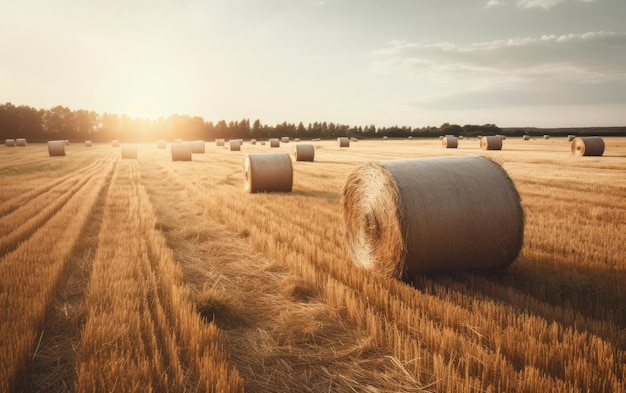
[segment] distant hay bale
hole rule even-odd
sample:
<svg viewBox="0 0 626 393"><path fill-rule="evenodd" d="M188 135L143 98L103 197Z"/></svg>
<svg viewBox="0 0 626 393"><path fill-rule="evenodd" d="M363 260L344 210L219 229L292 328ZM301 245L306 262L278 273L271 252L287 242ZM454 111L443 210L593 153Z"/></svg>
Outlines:
<svg viewBox="0 0 626 393"><path fill-rule="evenodd" d="M387 140L388 138L388 136L383 136L383 140Z"/></svg>
<svg viewBox="0 0 626 393"><path fill-rule="evenodd" d="M457 148L458 146L458 140L455 136L451 135L447 135L441 139L443 148Z"/></svg>
<svg viewBox="0 0 626 393"><path fill-rule="evenodd" d="M572 134L568 135L568 141L571 142L575 139L575 135L570 135Z"/></svg>
<svg viewBox="0 0 626 393"><path fill-rule="evenodd" d="M225 140L223 139L217 139L215 140L216 146L223 147L225 146Z"/></svg>
<svg viewBox="0 0 626 393"><path fill-rule="evenodd" d="M137 157L138 149L136 145L122 145L121 148L121 158L124 159L137 159Z"/></svg>
<svg viewBox="0 0 626 393"><path fill-rule="evenodd" d="M112 147L119 147L120 145L119 140L112 140Z"/></svg>
<svg viewBox="0 0 626 393"><path fill-rule="evenodd" d="M543 135L544 140L545 139L549 139L550 137L550 136L546 134L547 135Z"/></svg>
<svg viewBox="0 0 626 393"><path fill-rule="evenodd" d="M504 135L498 134L499 135L495 135L501 138L503 140L507 139L506 138Z"/></svg>
<svg viewBox="0 0 626 393"><path fill-rule="evenodd" d="M573 141L571 145L571 150L574 155L581 156L602 156L604 152L605 146L603 139L599 137L576 137Z"/></svg>
<svg viewBox="0 0 626 393"><path fill-rule="evenodd" d="M485 136L480 139L480 148L483 150L501 150L502 148L502 138L498 136Z"/></svg>
<svg viewBox="0 0 626 393"><path fill-rule="evenodd" d="M257 142L256 139L251 139L250 144L252 145L256 145Z"/></svg>
<svg viewBox="0 0 626 393"><path fill-rule="evenodd" d="M518 255L523 242L524 214L516 188L502 167L488 158L475 156L463 156L400 160L365 164L351 172L344 185L341 199L347 247L355 264L398 278L412 278L415 274L449 271L501 269L508 267Z"/></svg>
<svg viewBox="0 0 626 393"><path fill-rule="evenodd" d="M229 141L229 150L232 151L240 151L241 149L241 140L237 139L233 139Z"/></svg>
<svg viewBox="0 0 626 393"><path fill-rule="evenodd" d="M300 142L300 138L295 138L294 141L296 142Z"/></svg>
<svg viewBox="0 0 626 393"><path fill-rule="evenodd" d="M157 143L157 148L160 149L166 149L167 145L166 141L164 140L158 140Z"/></svg>
<svg viewBox="0 0 626 393"><path fill-rule="evenodd" d="M205 152L205 145L204 141L200 140L196 140L196 141L191 142L192 154L204 154Z"/></svg>
<svg viewBox="0 0 626 393"><path fill-rule="evenodd" d="M294 150L294 157L295 161L314 161L314 157L315 151L314 145L310 144L296 144Z"/></svg>
<svg viewBox="0 0 626 393"><path fill-rule="evenodd" d="M171 144L171 153L172 161L192 161L192 151L190 142L182 142L180 143L175 143Z"/></svg>
<svg viewBox="0 0 626 393"><path fill-rule="evenodd" d="M346 148L350 146L350 139L347 137L338 137L337 140L338 146L341 148Z"/></svg>
<svg viewBox="0 0 626 393"><path fill-rule="evenodd" d="M408 136L408 139L411 140L413 139L413 136Z"/></svg>
<svg viewBox="0 0 626 393"><path fill-rule="evenodd" d="M26 147L27 145L27 140L24 138L19 138L15 139L15 145L18 147Z"/></svg>
<svg viewBox="0 0 626 393"><path fill-rule="evenodd" d="M313 138L312 141L321 141L321 138Z"/></svg>
<svg viewBox="0 0 626 393"><path fill-rule="evenodd" d="M84 143L85 147L92 147L92 141L90 140L86 140Z"/></svg>
<svg viewBox="0 0 626 393"><path fill-rule="evenodd" d="M5 139L5 146L8 147L15 147L15 139Z"/></svg>
<svg viewBox="0 0 626 393"><path fill-rule="evenodd" d="M244 165L245 173L245 185L244 190L251 193L262 192L291 192L293 183L293 170L291 160L288 153L258 153L254 154L246 154Z"/></svg>
<svg viewBox="0 0 626 393"><path fill-rule="evenodd" d="M265 146L266 144L266 142L265 141L261 141L260 144L260 145Z"/></svg>
<svg viewBox="0 0 626 393"><path fill-rule="evenodd" d="M444 135L440 135L439 138L440 140L444 138Z"/></svg>
<svg viewBox="0 0 626 393"><path fill-rule="evenodd" d="M271 138L269 141L271 149L272 148L276 148L280 146L280 140L276 138Z"/></svg>
<svg viewBox="0 0 626 393"><path fill-rule="evenodd" d="M281 137L281 143L289 143L290 140L289 137Z"/></svg>
<svg viewBox="0 0 626 393"><path fill-rule="evenodd" d="M358 138L354 137L350 137L350 141L353 142L358 142Z"/></svg>
<svg viewBox="0 0 626 393"><path fill-rule="evenodd" d="M53 141L49 141L48 144L48 148L49 156L64 156L66 155L65 150L65 141L63 140L57 140Z"/></svg>
<svg viewBox="0 0 626 393"><path fill-rule="evenodd" d="M522 138L524 140L528 140L531 138L527 135L523 135Z"/></svg>

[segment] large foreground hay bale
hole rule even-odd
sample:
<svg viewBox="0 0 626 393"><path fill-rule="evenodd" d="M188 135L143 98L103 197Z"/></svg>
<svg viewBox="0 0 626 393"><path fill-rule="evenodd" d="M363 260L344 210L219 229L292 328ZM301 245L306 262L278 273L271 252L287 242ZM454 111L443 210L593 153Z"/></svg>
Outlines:
<svg viewBox="0 0 626 393"><path fill-rule="evenodd" d="M297 144L294 149L294 157L295 161L314 161L314 157L315 151L314 145L310 144Z"/></svg>
<svg viewBox="0 0 626 393"><path fill-rule="evenodd" d="M137 157L138 149L136 145L125 145L121 146L121 158L124 159L137 159Z"/></svg>
<svg viewBox="0 0 626 393"><path fill-rule="evenodd" d="M225 140L223 139L217 139L215 140L216 146L223 147L225 146Z"/></svg>
<svg viewBox="0 0 626 393"><path fill-rule="evenodd" d="M15 145L18 147L25 147L27 146L27 142L25 138L19 138L15 139Z"/></svg>
<svg viewBox="0 0 626 393"><path fill-rule="evenodd" d="M167 143L166 141L161 139L157 141L157 148L160 149L166 149L167 145Z"/></svg>
<svg viewBox="0 0 626 393"><path fill-rule="evenodd" d="M192 161L192 151L190 142L182 142L180 143L175 143L171 144L171 153L172 161Z"/></svg>
<svg viewBox="0 0 626 393"><path fill-rule="evenodd" d="M15 147L15 139L5 139L5 146L8 147Z"/></svg>
<svg viewBox="0 0 626 393"><path fill-rule="evenodd" d="M204 154L205 152L205 145L204 141L200 140L196 140L191 143L192 153L195 154Z"/></svg>
<svg viewBox="0 0 626 393"><path fill-rule="evenodd" d="M273 191L282 192L291 192L293 183L293 172L291 160L288 153L257 153L246 155L244 165L246 180L244 190L251 193L260 192L269 192Z"/></svg>
<svg viewBox="0 0 626 393"><path fill-rule="evenodd" d="M517 256L523 243L524 215L516 188L502 167L488 158L475 156L399 160L366 164L351 172L343 188L342 203L347 246L355 263L397 278L412 278L415 274L448 271L502 269L510 265Z"/></svg>
<svg viewBox="0 0 626 393"><path fill-rule="evenodd" d="M451 135L446 135L441 139L442 143L442 147L445 148L457 148L458 146L458 140L455 136Z"/></svg>
<svg viewBox="0 0 626 393"><path fill-rule="evenodd" d="M573 154L580 156L602 156L604 152L605 146L603 139L599 137L578 137L573 140L571 146L571 150Z"/></svg>
<svg viewBox="0 0 626 393"><path fill-rule="evenodd" d="M63 140L57 140L53 141L49 141L48 144L48 148L49 156L64 156L66 155L65 150L65 141Z"/></svg>
<svg viewBox="0 0 626 393"><path fill-rule="evenodd" d="M345 148L349 147L350 143L350 139L347 137L338 137L337 139L338 145L339 147L344 148Z"/></svg>
<svg viewBox="0 0 626 393"><path fill-rule="evenodd" d="M501 150L502 148L502 138L499 136L485 136L480 139L480 148L484 150Z"/></svg>
<svg viewBox="0 0 626 393"><path fill-rule="evenodd" d="M237 139L233 139L229 141L229 150L232 151L240 151L241 149L241 140Z"/></svg>
<svg viewBox="0 0 626 393"><path fill-rule="evenodd" d="M271 149L272 148L276 148L280 146L280 140L276 138L271 138L269 141Z"/></svg>

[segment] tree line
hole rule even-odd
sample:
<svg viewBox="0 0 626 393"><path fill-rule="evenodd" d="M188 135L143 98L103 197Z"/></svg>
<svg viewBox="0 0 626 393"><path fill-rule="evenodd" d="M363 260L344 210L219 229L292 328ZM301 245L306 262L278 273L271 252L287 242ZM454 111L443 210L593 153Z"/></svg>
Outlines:
<svg viewBox="0 0 626 393"><path fill-rule="evenodd" d="M470 136L499 134L503 131L494 124L476 125L460 125L445 123L438 127L414 127L404 126L378 127L373 124L362 126L349 125L330 122L296 123L285 122L273 125L263 124L258 118L252 122L248 119L233 121L221 120L217 122L205 121L202 117L174 114L166 118L152 119L138 118L108 113L101 114L86 110L75 110L59 105L49 109L38 109L25 105L16 106L11 103L0 104L0 139L15 138L25 138L29 141L36 142L57 139L76 141L90 140L97 141L109 141L114 139L130 142L149 141L159 139L212 140L218 138L264 139L278 137L284 137L308 139L319 138L324 139L342 136L361 138L381 138L432 137L442 135Z"/></svg>

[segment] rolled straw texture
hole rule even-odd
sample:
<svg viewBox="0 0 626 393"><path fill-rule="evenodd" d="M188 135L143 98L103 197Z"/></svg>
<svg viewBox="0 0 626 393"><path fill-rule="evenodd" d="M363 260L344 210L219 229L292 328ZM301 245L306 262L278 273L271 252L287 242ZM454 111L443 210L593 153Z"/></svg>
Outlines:
<svg viewBox="0 0 626 393"><path fill-rule="evenodd" d="M183 142L181 143L173 143L171 146L171 153L172 161L192 161L192 151L190 142Z"/></svg>
<svg viewBox="0 0 626 393"><path fill-rule="evenodd" d="M245 174L245 185L244 190L251 193L260 192L291 192L293 183L293 172L291 160L288 153L255 153L246 155L244 164Z"/></svg>
<svg viewBox="0 0 626 393"><path fill-rule="evenodd" d="M241 140L237 139L233 139L229 141L229 150L232 151L240 151L241 149Z"/></svg>
<svg viewBox="0 0 626 393"><path fill-rule="evenodd" d="M15 139L15 145L19 147L26 147L27 143L26 139L24 138L19 138Z"/></svg>
<svg viewBox="0 0 626 393"><path fill-rule="evenodd" d="M138 149L136 145L125 145L121 146L121 158L124 159L137 159L137 155Z"/></svg>
<svg viewBox="0 0 626 393"><path fill-rule="evenodd" d="M204 154L205 152L205 145L204 141L200 140L196 140L198 141L194 141L191 143L192 153L197 154Z"/></svg>
<svg viewBox="0 0 626 393"><path fill-rule="evenodd" d="M167 145L166 141L164 140L158 140L157 143L157 148L160 149L166 149Z"/></svg>
<svg viewBox="0 0 626 393"><path fill-rule="evenodd" d="M455 136L451 135L447 135L442 138L442 147L445 148L457 148L458 146L458 140Z"/></svg>
<svg viewBox="0 0 626 393"><path fill-rule="evenodd" d="M225 140L223 139L216 139L215 144L216 142L216 146L223 146L221 147L225 146Z"/></svg>
<svg viewBox="0 0 626 393"><path fill-rule="evenodd" d="M510 265L519 253L523 240L524 216L519 195L513 183L501 166L485 157L465 156L401 160L366 164L351 172L345 183L341 200L347 245L353 260L357 265L376 270L396 278L412 278L415 274L448 271L502 269Z"/></svg>
<svg viewBox="0 0 626 393"><path fill-rule="evenodd" d="M279 147L280 145L280 140L276 138L271 138L269 141L271 149L272 148Z"/></svg>
<svg viewBox="0 0 626 393"><path fill-rule="evenodd" d="M15 147L15 139L5 139L5 146L8 147Z"/></svg>
<svg viewBox="0 0 626 393"><path fill-rule="evenodd" d="M313 144L296 144L294 150L294 157L295 161L314 161L314 157L315 151Z"/></svg>
<svg viewBox="0 0 626 393"><path fill-rule="evenodd" d="M502 138L498 136L485 136L480 139L480 148L484 150L501 150L502 148Z"/></svg>
<svg viewBox="0 0 626 393"><path fill-rule="evenodd" d="M53 141L48 141L48 146L49 156L64 156L66 155L65 150L65 141L63 140L57 140Z"/></svg>
<svg viewBox="0 0 626 393"><path fill-rule="evenodd" d="M602 156L604 152L605 146L603 139L599 137L578 137L573 140L571 146L571 150L574 155L583 156Z"/></svg>
<svg viewBox="0 0 626 393"><path fill-rule="evenodd" d="M338 146L344 148L345 148L349 147L350 143L350 139L347 137L338 137L337 140Z"/></svg>

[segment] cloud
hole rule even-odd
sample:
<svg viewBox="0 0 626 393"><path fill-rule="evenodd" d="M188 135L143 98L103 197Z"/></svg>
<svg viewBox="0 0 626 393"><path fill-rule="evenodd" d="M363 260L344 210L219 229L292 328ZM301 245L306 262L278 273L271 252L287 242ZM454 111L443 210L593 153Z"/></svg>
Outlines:
<svg viewBox="0 0 626 393"><path fill-rule="evenodd" d="M553 7L561 3L566 2L570 2L574 1L579 2L592 2L597 0L507 0L489 0L486 5L487 8L497 6L501 6L509 4L512 4L520 8L539 8L548 9Z"/></svg>
<svg viewBox="0 0 626 393"><path fill-rule="evenodd" d="M421 103L431 105L455 104L459 97L474 97L472 105L485 106L495 104L500 106L515 105L565 104L570 103L626 102L626 33L606 32L589 32L584 34L550 35L534 38L516 38L479 43L463 46L445 42L424 45L403 41L393 41L388 47L372 52L375 60L370 69L375 72L408 75L420 88Z"/></svg>

